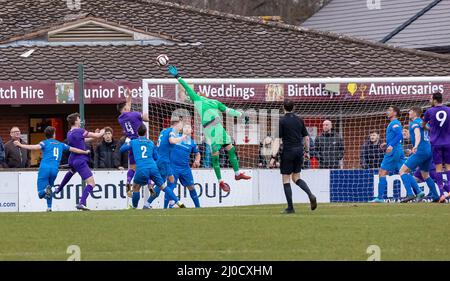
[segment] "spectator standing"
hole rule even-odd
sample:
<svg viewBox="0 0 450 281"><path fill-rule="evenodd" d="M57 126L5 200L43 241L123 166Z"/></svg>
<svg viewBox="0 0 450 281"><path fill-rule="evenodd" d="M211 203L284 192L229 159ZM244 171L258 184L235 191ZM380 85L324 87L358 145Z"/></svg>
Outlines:
<svg viewBox="0 0 450 281"><path fill-rule="evenodd" d="M23 144L27 144L21 139L21 130L17 127L12 127L10 131L11 140L7 142L4 146L5 152L5 158L6 166L10 168L30 168L30 151L23 148L18 147L14 145L14 141L18 141Z"/></svg>
<svg viewBox="0 0 450 281"><path fill-rule="evenodd" d="M344 148L343 139L336 133L333 130L332 122L329 120L325 120L323 123L323 131L321 135L316 138L315 143L315 152L319 162L319 169L340 169L340 160L342 160L344 155Z"/></svg>
<svg viewBox="0 0 450 281"><path fill-rule="evenodd" d="M377 169L380 167L384 154L384 149L381 148L380 137L378 131L370 131L368 142L364 143L361 149L360 160L361 167L364 169Z"/></svg>
<svg viewBox="0 0 450 281"><path fill-rule="evenodd" d="M94 168L117 168L121 167L121 157L119 143L113 139L113 130L109 127L105 127L105 134L103 135L103 139L101 143L97 146L95 150L94 163Z"/></svg>
<svg viewBox="0 0 450 281"><path fill-rule="evenodd" d="M263 168L270 168L279 167L279 140L278 142L271 137L267 136L260 145L258 167ZM275 162L270 163L273 158Z"/></svg>
<svg viewBox="0 0 450 281"><path fill-rule="evenodd" d="M121 170L128 169L128 152L124 152L120 154L120 164L119 169ZM119 141L119 148L124 144L126 140L126 136L123 136Z"/></svg>

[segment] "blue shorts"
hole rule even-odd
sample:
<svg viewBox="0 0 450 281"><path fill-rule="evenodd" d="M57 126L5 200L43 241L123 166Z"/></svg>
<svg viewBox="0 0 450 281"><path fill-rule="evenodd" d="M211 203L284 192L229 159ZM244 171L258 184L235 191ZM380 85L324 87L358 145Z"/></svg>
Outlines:
<svg viewBox="0 0 450 281"><path fill-rule="evenodd" d="M381 169L388 171L397 172L398 172L405 161L405 159L403 151L399 149L395 149L389 154L385 154L381 164Z"/></svg>
<svg viewBox="0 0 450 281"><path fill-rule="evenodd" d="M429 172L431 167L432 159L432 153L428 153L424 152L426 153L417 153L413 154L406 160L405 164L409 169L413 171L418 167L419 167L420 171Z"/></svg>
<svg viewBox="0 0 450 281"><path fill-rule="evenodd" d="M154 183L155 183L157 187L161 187L164 184L165 180L163 180L157 167L156 166L152 166L152 167L137 168L134 176L133 181L136 184L143 185L147 185L150 178Z"/></svg>
<svg viewBox="0 0 450 281"><path fill-rule="evenodd" d="M174 179L174 183L176 184L179 178L181 184L186 187L195 185L194 184L194 181L191 169L189 168L191 167L181 168L176 168L174 167L173 171Z"/></svg>
<svg viewBox="0 0 450 281"><path fill-rule="evenodd" d="M58 173L58 167L47 167L43 166L45 167L40 167L38 173L38 178L37 183L38 193L39 193L45 190L45 189L48 185L53 186Z"/></svg>
<svg viewBox="0 0 450 281"><path fill-rule="evenodd" d="M157 164L160 174L163 179L167 179L168 177L173 175L173 171L170 162L162 161L158 161Z"/></svg>

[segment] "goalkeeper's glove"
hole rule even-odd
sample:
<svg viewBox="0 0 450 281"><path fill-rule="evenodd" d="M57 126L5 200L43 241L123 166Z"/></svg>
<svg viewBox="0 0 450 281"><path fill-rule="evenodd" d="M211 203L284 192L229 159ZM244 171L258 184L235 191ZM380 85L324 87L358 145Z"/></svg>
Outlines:
<svg viewBox="0 0 450 281"><path fill-rule="evenodd" d="M168 68L168 72L173 76L176 78L179 78L179 74L177 68L171 65L169 65Z"/></svg>

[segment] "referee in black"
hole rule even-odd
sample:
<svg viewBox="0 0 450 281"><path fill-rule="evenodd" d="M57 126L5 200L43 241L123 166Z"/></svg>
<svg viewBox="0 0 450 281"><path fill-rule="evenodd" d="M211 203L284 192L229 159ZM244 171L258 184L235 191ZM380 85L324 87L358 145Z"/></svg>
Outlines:
<svg viewBox="0 0 450 281"><path fill-rule="evenodd" d="M288 214L295 213L292 201L292 191L290 183L290 179L304 191L306 192L310 200L311 210L315 210L317 207L317 201L315 196L313 195L305 181L300 178L300 174L303 163L303 156L309 158L309 136L303 120L295 114L293 113L294 105L293 100L284 100L284 108L285 114L279 121L279 136L282 140L283 148L282 147L280 168L288 207L283 213Z"/></svg>

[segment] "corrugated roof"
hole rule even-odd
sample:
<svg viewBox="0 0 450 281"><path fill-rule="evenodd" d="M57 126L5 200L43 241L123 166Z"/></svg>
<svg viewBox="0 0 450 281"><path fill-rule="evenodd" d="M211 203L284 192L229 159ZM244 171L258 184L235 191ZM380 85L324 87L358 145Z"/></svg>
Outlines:
<svg viewBox="0 0 450 281"><path fill-rule="evenodd" d="M374 41L379 41L411 18L434 1L432 0L405 0L385 1L381 0L381 9L369 9L367 6L367 1L357 0L333 0L332 2L320 10L320 11L304 22L302 26L310 28L353 36ZM388 41L387 43L409 48L423 48L441 46L450 46L450 0L443 0Z"/></svg>
<svg viewBox="0 0 450 281"><path fill-rule="evenodd" d="M430 48L446 46L450 46L450 0L443 0L434 7L403 30L398 34L388 41L391 44L399 45L404 47L413 48Z"/></svg>

